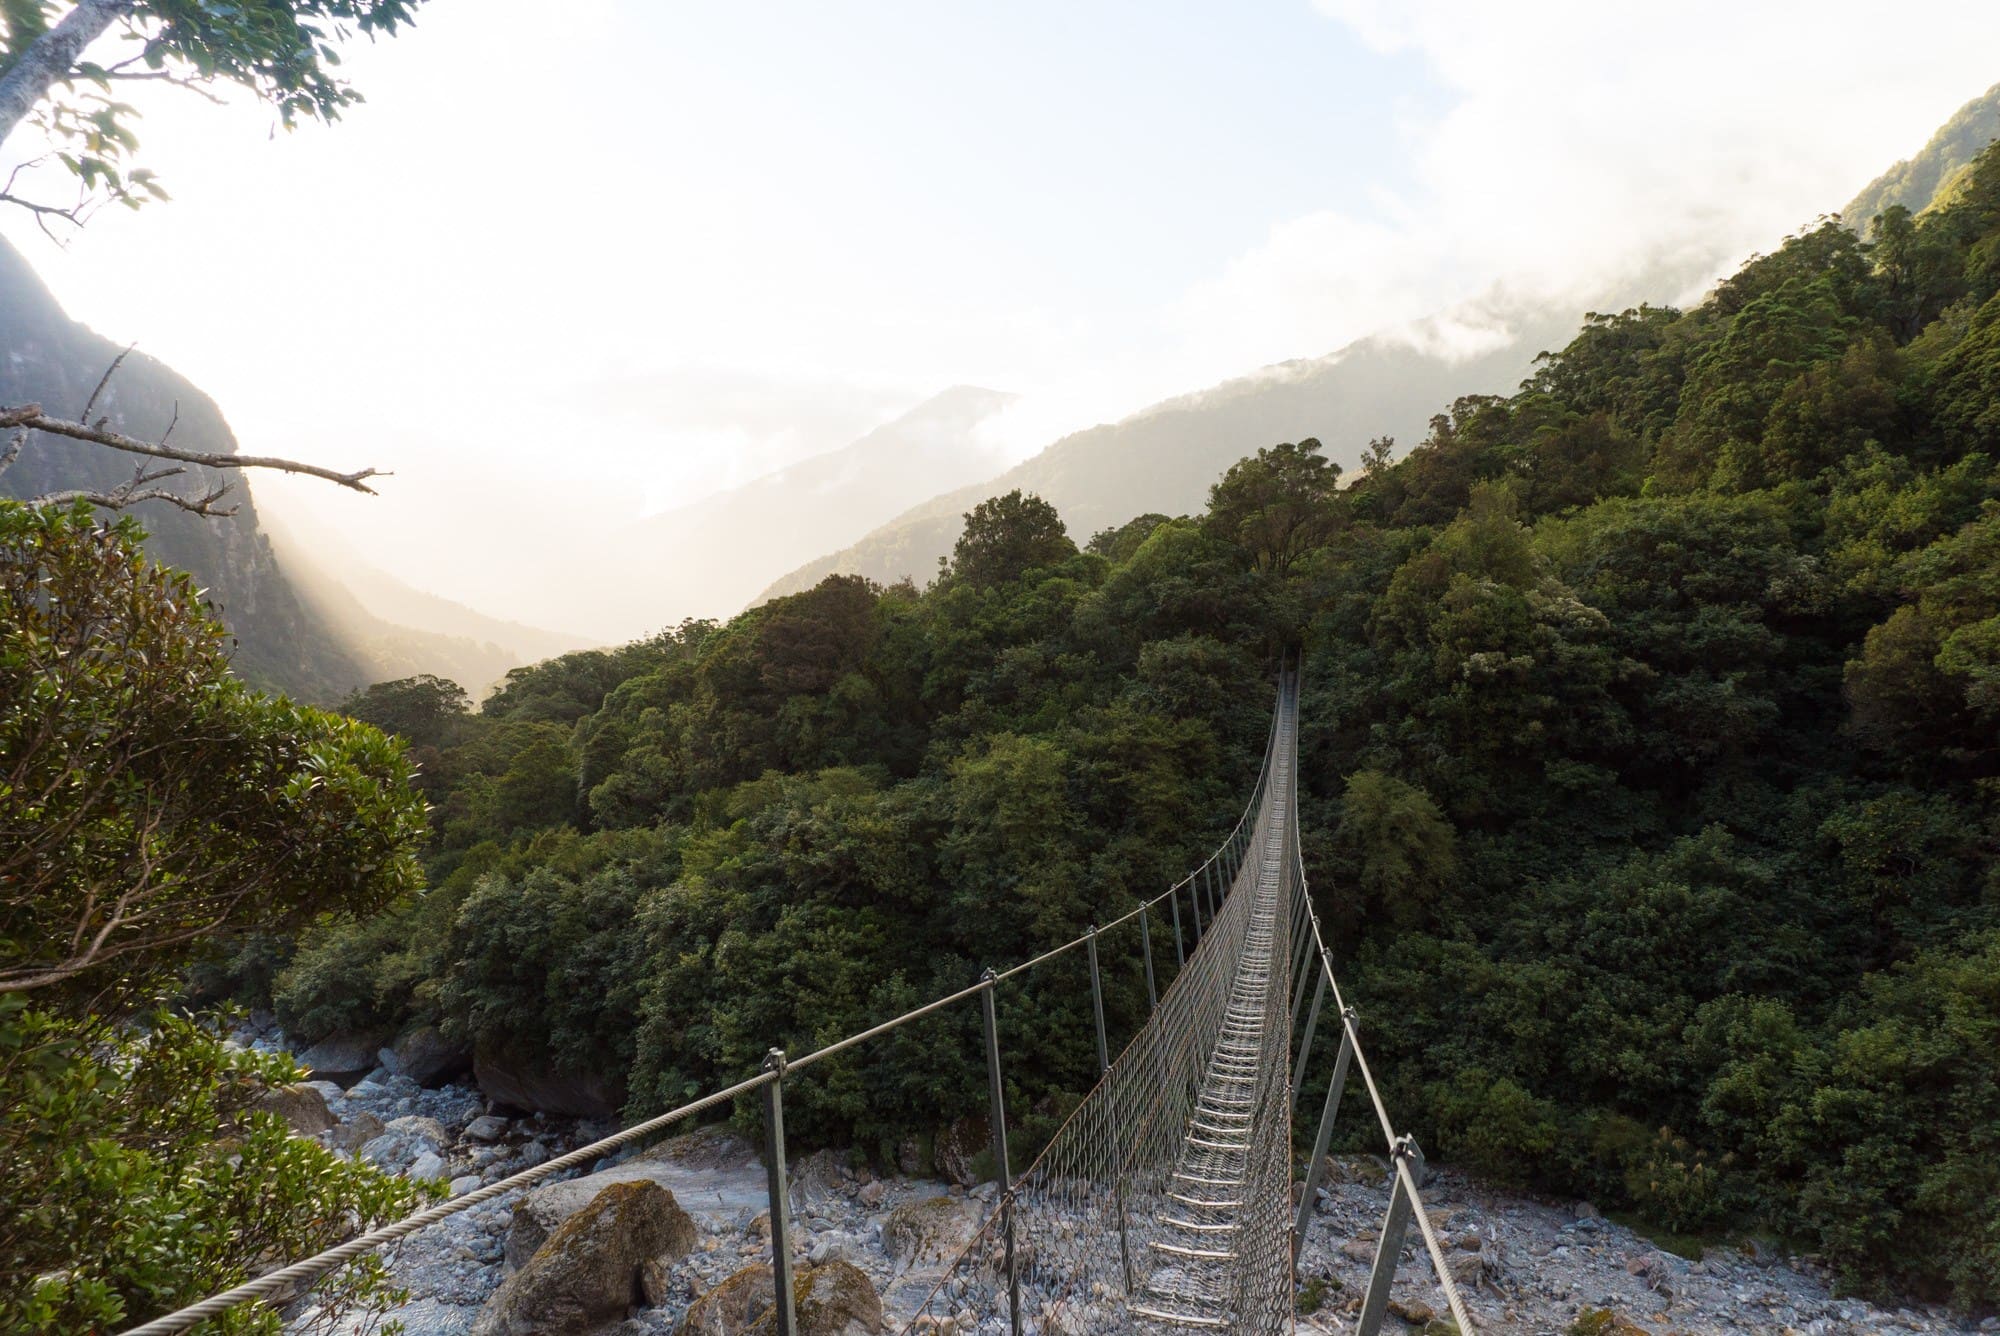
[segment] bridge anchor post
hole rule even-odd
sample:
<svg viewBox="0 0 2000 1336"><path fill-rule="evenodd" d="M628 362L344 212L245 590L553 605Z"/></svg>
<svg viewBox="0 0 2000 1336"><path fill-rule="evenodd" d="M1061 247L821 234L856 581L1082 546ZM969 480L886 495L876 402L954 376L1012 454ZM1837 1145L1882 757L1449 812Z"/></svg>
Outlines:
<svg viewBox="0 0 2000 1336"><path fill-rule="evenodd" d="M767 1129L768 1177L775 1300L774 1315L778 1336L794 1336L796 1325L791 1246L789 1236L789 1207L782 1100L782 1087L786 1060L783 1050L774 1048L768 1051L764 1069L776 1075L764 1086Z"/></svg>
<svg viewBox="0 0 2000 1336"><path fill-rule="evenodd" d="M1319 976L1313 995L1292 1080L1292 1089L1295 1093L1303 1090L1303 1080L1310 1057L1317 1023L1323 1002L1326 986L1326 973L1322 970L1316 972Z"/></svg>
<svg viewBox="0 0 2000 1336"><path fill-rule="evenodd" d="M1009 1295L1009 1320L1012 1336L1022 1336L1023 1326L1015 1241L1013 1185L1009 1162L1005 1123L1005 1102L997 1030L996 995L998 979L990 967L983 975L982 1016L988 1069L992 1147L1000 1199L1005 1268Z"/></svg>
<svg viewBox="0 0 2000 1336"><path fill-rule="evenodd" d="M1378 1336L1386 1311L1412 1208L1399 1166L1391 1172L1391 1198L1369 1284L1357 1326L1357 1336ZM1423 1158L1413 1138L1406 1134L1398 1140L1392 1152L1393 1161L1409 1161L1411 1170L1409 1181L1414 1184L1421 1175Z"/></svg>
<svg viewBox="0 0 2000 1336"><path fill-rule="evenodd" d="M1295 1223L1293 1242L1293 1263L1295 1271L1315 1206L1315 1198L1354 1050L1353 1026L1354 1012L1350 1009L1345 1012L1342 1041L1330 1081L1310 1160L1307 1167L1304 1189ZM1302 1068L1306 1055L1302 1051L1300 1062Z"/></svg>
<svg viewBox="0 0 2000 1336"><path fill-rule="evenodd" d="M1149 1015L1158 1007L1158 999L1155 981L1153 955L1150 942L1150 930L1149 926L1150 908L1142 903L1140 917L1141 947L1149 1000Z"/></svg>
<svg viewBox="0 0 2000 1336"><path fill-rule="evenodd" d="M1185 953L1183 933L1178 907L1178 896L1176 891L1168 895L1171 912L1176 955L1177 975L1185 966Z"/></svg>

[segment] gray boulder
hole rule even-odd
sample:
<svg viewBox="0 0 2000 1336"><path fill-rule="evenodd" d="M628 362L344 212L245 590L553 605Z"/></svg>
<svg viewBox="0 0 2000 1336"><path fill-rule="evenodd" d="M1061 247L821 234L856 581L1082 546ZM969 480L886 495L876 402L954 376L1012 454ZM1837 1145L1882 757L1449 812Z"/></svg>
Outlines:
<svg viewBox="0 0 2000 1336"><path fill-rule="evenodd" d="M933 1157L936 1169L951 1182L967 1187L973 1186L987 1176L980 1173L980 1157L991 1149L991 1132L989 1120L984 1115L968 1115L950 1124L936 1134L933 1146Z"/></svg>
<svg viewBox="0 0 2000 1336"><path fill-rule="evenodd" d="M465 1128L463 1135L470 1140L487 1143L499 1140L506 1132L510 1124L507 1119L494 1115L482 1115L471 1120Z"/></svg>
<svg viewBox="0 0 2000 1336"><path fill-rule="evenodd" d="M328 1079L344 1085L351 1084L378 1066L377 1050L379 1041L376 1037L336 1036L327 1038L296 1055L296 1060L316 1078Z"/></svg>
<svg viewBox="0 0 2000 1336"><path fill-rule="evenodd" d="M334 1128L337 1122L321 1092L312 1086L297 1084L270 1088L262 1092L251 1104L252 1111L276 1114L284 1120L296 1135L311 1137Z"/></svg>
<svg viewBox="0 0 2000 1336"><path fill-rule="evenodd" d="M473 1336L577 1336L625 1317L642 1289L657 1292L665 1266L685 1256L696 1245L698 1229L665 1189L641 1180L611 1184L556 1229L520 1270L507 1279L482 1310L472 1329Z"/></svg>
<svg viewBox="0 0 2000 1336"><path fill-rule="evenodd" d="M373 1113L364 1110L354 1116L352 1120L333 1129L332 1142L335 1148L354 1153L385 1132L386 1128L382 1120Z"/></svg>
<svg viewBox="0 0 2000 1336"><path fill-rule="evenodd" d="M575 1073L555 1070L542 1060L494 1047L481 1047L475 1054L473 1070L478 1087L490 1098L518 1109L591 1119L613 1120L626 1097L622 1076L602 1073Z"/></svg>
<svg viewBox="0 0 2000 1336"><path fill-rule="evenodd" d="M424 1026L409 1031L399 1038L389 1051L394 1059L394 1070L427 1088L435 1088L469 1073L473 1066L472 1053L467 1045L447 1038L434 1026Z"/></svg>

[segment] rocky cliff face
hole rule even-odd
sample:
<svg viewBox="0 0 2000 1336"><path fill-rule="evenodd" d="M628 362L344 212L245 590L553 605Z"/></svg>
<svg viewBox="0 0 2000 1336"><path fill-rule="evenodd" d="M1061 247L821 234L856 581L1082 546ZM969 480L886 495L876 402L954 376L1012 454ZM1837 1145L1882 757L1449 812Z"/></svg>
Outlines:
<svg viewBox="0 0 2000 1336"><path fill-rule="evenodd" d="M236 638L235 665L248 680L307 699L328 701L363 683L369 675L317 614L302 603L262 533L246 479L237 477L232 497L240 509L229 519L205 519L153 502L132 511L149 533L148 550L160 561L192 572ZM39 403L54 416L78 415L119 348L68 317L19 252L0 239L0 404ZM143 353L133 352L99 398L92 417L106 416L114 428L143 439L159 439L172 422L174 443L191 449L234 454L237 444L217 405L186 379ZM135 459L100 447L36 435L0 481L0 495L25 498L76 487L109 489L129 479ZM185 476L174 481L199 489L207 479Z"/></svg>

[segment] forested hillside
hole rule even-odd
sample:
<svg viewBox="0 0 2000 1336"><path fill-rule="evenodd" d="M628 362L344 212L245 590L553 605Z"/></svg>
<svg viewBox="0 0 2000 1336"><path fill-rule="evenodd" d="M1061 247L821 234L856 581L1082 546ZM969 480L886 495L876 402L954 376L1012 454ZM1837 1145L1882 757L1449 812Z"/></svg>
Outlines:
<svg viewBox="0 0 2000 1336"><path fill-rule="evenodd" d="M1958 109L1915 157L1900 162L1865 187L1841 213L1847 223L1865 236L1875 217L1893 205L1900 205L1914 213L1921 213L1935 201L1947 199L1964 179L1972 161L2000 135L2000 84Z"/></svg>
<svg viewBox="0 0 2000 1336"><path fill-rule="evenodd" d="M1157 888L1230 822L1254 769L1278 653L1303 647L1307 851L1389 1099L1429 1151L1503 1182L1583 1196L1677 1231L1773 1231L1829 1258L1852 1285L1992 1306L2000 1288L2000 407L2000 149L1986 152L1951 204L1917 219L1891 208L1873 245L1830 222L1749 263L1691 311L1649 306L1592 318L1511 396L1459 398L1400 462L1378 451L1344 489L1315 441L1267 447L1228 470L1198 517L1144 516L1075 546L1045 502L1009 493L970 513L946 573L926 590L840 575L738 617L517 671L477 715L441 682L378 685L350 708L410 739L432 804L431 888L384 917L311 935L275 980L279 1013L299 1039L432 1022L516 1063L619 1081L633 1113L741 1078L772 1045L809 1048L1071 935ZM873 1148L980 1106L969 1015L787 1093L799 1137ZM1090 1032L1071 989L1010 1002L1030 1142L1091 1079ZM1128 1026L1141 990L1135 961L1115 962L1113 1013ZM251 989L273 957L252 943L233 964Z"/></svg>

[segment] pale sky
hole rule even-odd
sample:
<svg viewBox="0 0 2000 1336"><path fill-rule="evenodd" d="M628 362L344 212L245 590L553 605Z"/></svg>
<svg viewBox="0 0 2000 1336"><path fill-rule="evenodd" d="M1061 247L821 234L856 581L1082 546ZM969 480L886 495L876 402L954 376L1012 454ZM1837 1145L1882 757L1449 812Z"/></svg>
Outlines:
<svg viewBox="0 0 2000 1336"><path fill-rule="evenodd" d="M169 362L219 399L246 450L397 471L374 500L290 480L257 479L259 506L328 526L403 579L502 616L563 628L562 609L510 600L514 563L554 561L574 534L680 504L846 441L944 387L969 382L1020 394L988 442L1020 458L1069 431L1285 358L1311 357L1501 284L1586 301L1612 277L1667 252L1731 265L1840 204L2000 77L2000 7L1989 3L1493 3L1489 0L1332 0L1253 4L666 3L643 0L431 0L404 37L348 51L347 69L369 100L338 126L275 136L262 108L148 98L143 151L176 199L132 215L107 210L61 251L17 218L0 220L74 315Z"/></svg>

